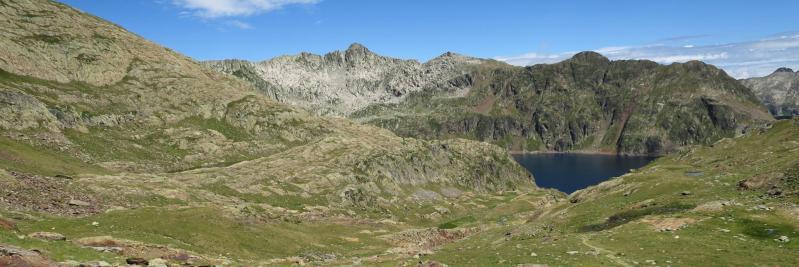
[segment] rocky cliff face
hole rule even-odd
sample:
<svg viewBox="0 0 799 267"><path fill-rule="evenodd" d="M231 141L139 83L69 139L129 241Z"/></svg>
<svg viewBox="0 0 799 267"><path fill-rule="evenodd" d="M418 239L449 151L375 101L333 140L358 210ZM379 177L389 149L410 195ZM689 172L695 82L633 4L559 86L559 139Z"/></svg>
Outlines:
<svg viewBox="0 0 799 267"><path fill-rule="evenodd" d="M334 52L323 57L306 54L290 57L282 57L261 63L235 61L209 62L212 67L248 80L279 101L329 114L344 115L359 121L389 129L403 136L433 139L459 137L491 142L513 150L577 150L641 154L659 154L689 145L710 143L723 137L735 135L750 125L770 120L768 114L752 93L721 70L698 61L665 66L649 61L611 61L596 53L581 53L569 60L557 64L516 67L495 61L474 59L448 53L423 64L376 56L358 44L344 52ZM356 58L362 61L344 64Z"/></svg>
<svg viewBox="0 0 799 267"><path fill-rule="evenodd" d="M266 95L280 102L300 107L321 115L344 116L373 104L399 103L410 93L427 89L440 91L454 95L462 95L469 87L468 81L451 81L463 74L463 66L477 64L484 61L451 53L446 53L439 57L423 64L413 60L404 60L380 56L372 52L360 44L354 44L344 51L337 51L323 55L304 53L292 56L283 56L263 62L250 62L238 60L209 61L203 63L216 70L242 78L252 83Z"/></svg>
<svg viewBox="0 0 799 267"><path fill-rule="evenodd" d="M755 93L765 104L773 115L778 116L784 116L799 115L799 72L795 72L789 68L780 68L773 73L764 77L744 79L740 81L746 86L752 89Z"/></svg>

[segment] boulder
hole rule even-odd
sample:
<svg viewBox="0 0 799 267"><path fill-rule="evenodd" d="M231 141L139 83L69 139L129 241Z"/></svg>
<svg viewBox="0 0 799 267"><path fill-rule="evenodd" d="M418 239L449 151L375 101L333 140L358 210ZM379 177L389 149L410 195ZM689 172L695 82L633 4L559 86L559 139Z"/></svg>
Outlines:
<svg viewBox="0 0 799 267"><path fill-rule="evenodd" d="M88 261L90 262L85 262L80 264L79 267L109 267L112 265L107 262L103 261Z"/></svg>
<svg viewBox="0 0 799 267"><path fill-rule="evenodd" d="M163 259L160 258L150 259L148 266L155 267L167 267L169 266L167 261Z"/></svg>
<svg viewBox="0 0 799 267"><path fill-rule="evenodd" d="M49 232L35 232L28 235L29 237L42 240L49 241L62 241L67 240L65 236L59 233Z"/></svg>
<svg viewBox="0 0 799 267"><path fill-rule="evenodd" d="M128 258L127 260L126 258L126 263L130 265L148 266L150 262L145 259L141 258Z"/></svg>
<svg viewBox="0 0 799 267"><path fill-rule="evenodd" d="M73 199L68 202L68 205L73 206L91 206L91 203L85 201L74 199Z"/></svg>
<svg viewBox="0 0 799 267"><path fill-rule="evenodd" d="M445 265L435 261L429 260L424 262L420 262L415 266L420 267L442 267L447 265Z"/></svg>
<svg viewBox="0 0 799 267"><path fill-rule="evenodd" d="M16 247L4 245L0 245L0 266L22 266L41 267L45 267L54 266L55 263L47 259L37 252L24 249Z"/></svg>

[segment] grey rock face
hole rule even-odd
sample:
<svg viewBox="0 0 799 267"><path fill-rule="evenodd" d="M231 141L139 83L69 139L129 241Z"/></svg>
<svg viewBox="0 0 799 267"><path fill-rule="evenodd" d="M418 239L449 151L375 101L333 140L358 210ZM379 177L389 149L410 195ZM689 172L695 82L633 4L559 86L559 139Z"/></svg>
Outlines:
<svg viewBox="0 0 799 267"><path fill-rule="evenodd" d="M462 67L466 65L479 64L485 60L467 57L449 52L423 64L413 60L405 60L381 56L356 43L344 51L337 51L322 55L303 53L298 55L284 56L261 62L252 62L237 60L207 61L203 63L214 69L250 81L266 95L281 102L306 109L320 115L347 116L352 113L373 104L396 103L402 101L407 94L429 88L459 95L465 94L470 85L469 81L459 77L465 73Z"/></svg>
<svg viewBox="0 0 799 267"><path fill-rule="evenodd" d="M772 114L776 116L782 116L799 115L799 72L794 72L789 68L780 68L773 73L764 77L744 79L740 81L746 86L753 90L764 103Z"/></svg>

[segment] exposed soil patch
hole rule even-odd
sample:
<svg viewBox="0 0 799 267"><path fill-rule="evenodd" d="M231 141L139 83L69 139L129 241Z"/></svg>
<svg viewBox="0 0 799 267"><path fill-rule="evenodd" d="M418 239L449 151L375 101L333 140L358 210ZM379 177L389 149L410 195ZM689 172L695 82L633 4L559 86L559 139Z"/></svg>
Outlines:
<svg viewBox="0 0 799 267"><path fill-rule="evenodd" d="M96 214L103 210L100 200L88 193L80 192L69 187L71 180L66 177L48 177L36 175L32 175L14 172L10 172L11 176L15 178L11 180L0 180L0 201L3 205L16 210L43 212L65 216L74 216Z"/></svg>
<svg viewBox="0 0 799 267"><path fill-rule="evenodd" d="M15 229L16 227L16 226L15 222L12 221L7 219L1 218L0 219L0 229L4 230L8 230L10 231Z"/></svg>
<svg viewBox="0 0 799 267"><path fill-rule="evenodd" d="M651 219L645 219L641 221L643 222L652 225L655 230L660 231L673 231L678 230L692 223L696 222L696 219L690 218L653 218Z"/></svg>
<svg viewBox="0 0 799 267"><path fill-rule="evenodd" d="M413 254L431 250L437 247L466 237L474 233L476 230L471 228L459 229L448 229L429 228L425 229L416 229L408 230L393 234L387 235L381 237L398 246L389 250L391 252Z"/></svg>
<svg viewBox="0 0 799 267"><path fill-rule="evenodd" d="M493 108L495 101L495 99L493 95L489 94L475 107L475 111L481 113L487 114Z"/></svg>

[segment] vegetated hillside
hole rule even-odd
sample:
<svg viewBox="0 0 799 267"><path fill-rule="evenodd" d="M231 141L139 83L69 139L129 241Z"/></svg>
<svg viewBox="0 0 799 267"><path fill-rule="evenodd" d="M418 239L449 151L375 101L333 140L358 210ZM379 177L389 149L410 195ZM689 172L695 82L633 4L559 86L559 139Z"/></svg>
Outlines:
<svg viewBox="0 0 799 267"><path fill-rule="evenodd" d="M463 98L438 97L435 91L421 92L408 96L404 102L393 105L373 106L352 116L369 123L382 126L404 136L416 136L428 138L451 137L464 137L496 143L512 150L598 151L631 154L662 154L688 145L712 143L721 138L734 136L749 127L770 120L769 115L751 92L721 70L701 62L677 63L665 66L649 61L611 61L597 53L585 52L559 63L537 65L523 68L497 63L488 63L476 66L467 75L471 83L471 91Z"/></svg>
<svg viewBox="0 0 799 267"><path fill-rule="evenodd" d="M725 138L707 147L692 147L682 152L667 156L633 172L571 194L568 200L541 211L509 216L501 226L477 234L465 240L445 245L434 254L422 257L423 262L432 261L453 266L485 266L492 265L515 266L535 266L519 264L546 264L550 266L633 266L637 265L676 266L794 266L799 264L799 258L789 256L799 248L799 141L799 119L778 121L768 129L758 129L738 138Z"/></svg>
<svg viewBox="0 0 799 267"><path fill-rule="evenodd" d="M789 68L780 68L770 75L763 77L750 78L741 80L744 85L752 89L758 97L762 100L769 110L775 116L792 116L799 115L799 72L795 72Z"/></svg>
<svg viewBox="0 0 799 267"><path fill-rule="evenodd" d="M356 44L345 51L320 56L304 53L297 56L288 56L258 63L230 60L205 63L215 69L247 80L273 99L330 115L348 116L359 121L389 129L402 136L436 139L457 137L492 142L511 150L546 151L586 151L631 154L661 154L694 144L709 144L721 138L734 136L749 127L772 119L757 98L745 87L716 67L698 61L664 66L650 61L611 61L597 53L583 52L564 62L526 67L516 67L492 60L474 59L449 52L424 64L379 56Z"/></svg>
<svg viewBox="0 0 799 267"><path fill-rule="evenodd" d="M349 262L362 255L377 255L395 246L381 237L431 227L450 217L470 212L485 211L514 195L527 200L559 194L536 190L530 175L499 147L467 140L431 141L399 137L386 130L341 119L316 117L266 98L247 83L218 73L181 55L143 39L115 25L56 2L43 0L2 1L0 8L0 168L0 263L26 253L24 249L38 249L44 257L59 261L101 259L119 264L129 257L162 258L174 263L220 263L257 264L331 260ZM387 258L408 257L405 251L386 253ZM59 239L61 233L68 241L43 242L38 239Z"/></svg>

